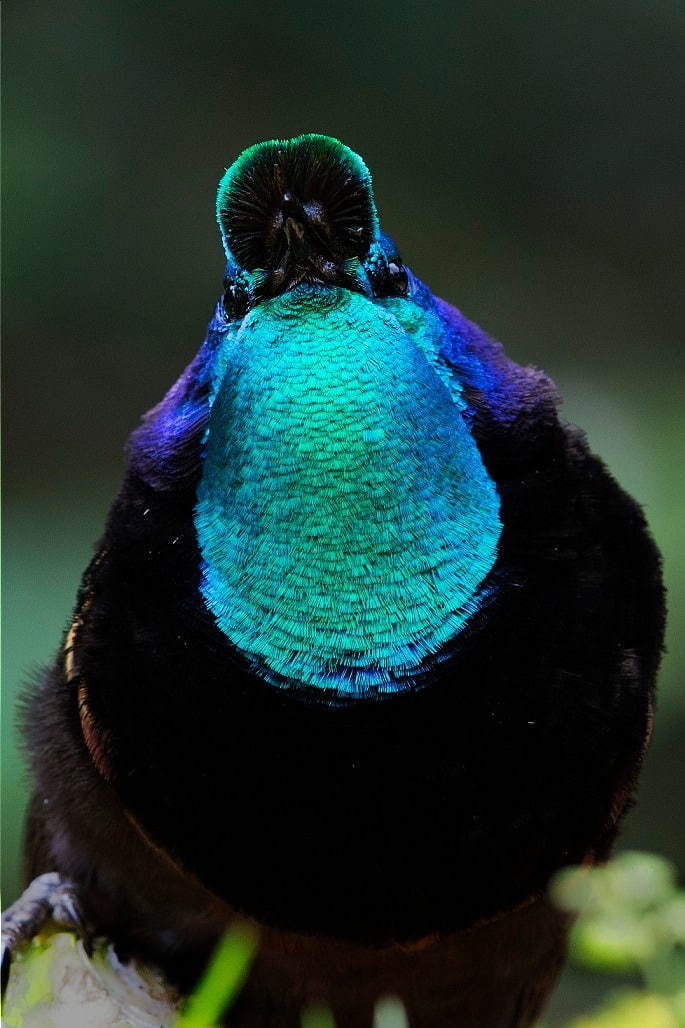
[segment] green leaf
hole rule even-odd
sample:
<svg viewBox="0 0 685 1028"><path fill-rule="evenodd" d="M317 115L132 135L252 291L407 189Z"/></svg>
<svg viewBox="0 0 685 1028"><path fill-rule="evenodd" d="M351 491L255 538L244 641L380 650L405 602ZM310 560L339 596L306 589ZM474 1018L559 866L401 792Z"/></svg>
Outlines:
<svg viewBox="0 0 685 1028"><path fill-rule="evenodd" d="M202 979L188 1000L177 1024L177 1028L212 1028L219 1023L221 1016L237 996L253 962L258 947L259 937L258 929L251 923L240 921L231 925L218 945L213 957Z"/></svg>

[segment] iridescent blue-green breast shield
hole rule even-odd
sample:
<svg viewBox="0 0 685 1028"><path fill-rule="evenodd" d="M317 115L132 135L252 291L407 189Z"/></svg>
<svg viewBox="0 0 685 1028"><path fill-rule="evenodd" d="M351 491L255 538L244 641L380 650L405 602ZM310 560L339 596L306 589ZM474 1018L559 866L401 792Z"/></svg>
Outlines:
<svg viewBox="0 0 685 1028"><path fill-rule="evenodd" d="M346 289L302 285L255 307L236 330L227 334L215 364L215 388L195 518L202 559L202 593L222 632L268 681L284 687L318 687L342 697L394 692L416 685L432 657L461 630L479 604L479 588L495 561L500 529L498 496L463 417L459 382L444 380L425 341L436 326L413 305L404 323L388 307Z"/></svg>

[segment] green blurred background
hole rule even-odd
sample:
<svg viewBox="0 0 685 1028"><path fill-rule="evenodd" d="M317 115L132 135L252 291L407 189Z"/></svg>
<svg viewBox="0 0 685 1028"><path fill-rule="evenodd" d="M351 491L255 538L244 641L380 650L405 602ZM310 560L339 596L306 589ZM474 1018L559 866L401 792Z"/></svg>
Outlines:
<svg viewBox="0 0 685 1028"><path fill-rule="evenodd" d="M658 850L685 866L683 653L679 644L685 606L683 430L683 126L685 122L685 8L678 0L620 4L612 0L449 3L244 3L30 2L5 4L5 438L3 823L5 904L18 889L18 846L26 785L15 741L13 697L59 644L80 578L122 474L122 444L143 411L156 402L195 352L221 287L222 256L213 215L215 183L240 150L257 140L315 130L336 135L363 155L373 172L382 220L419 276L505 343L512 358L544 367L558 383L567 418L582 425L621 483L643 503L663 555L670 607L669 651L664 660L657 727L635 810L628 819L622 845ZM606 985L570 971L556 995L550 1024Z"/></svg>

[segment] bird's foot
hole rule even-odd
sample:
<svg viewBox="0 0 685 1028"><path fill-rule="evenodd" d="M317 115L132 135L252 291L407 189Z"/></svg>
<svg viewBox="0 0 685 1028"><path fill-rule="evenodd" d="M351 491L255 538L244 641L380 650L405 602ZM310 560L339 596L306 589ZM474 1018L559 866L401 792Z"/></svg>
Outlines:
<svg viewBox="0 0 685 1028"><path fill-rule="evenodd" d="M75 885L55 872L40 875L34 879L18 900L7 909L2 918L2 943L1 986L3 995L7 984L13 953L24 943L30 941L48 921L78 935L89 955L92 951L92 937L83 916Z"/></svg>

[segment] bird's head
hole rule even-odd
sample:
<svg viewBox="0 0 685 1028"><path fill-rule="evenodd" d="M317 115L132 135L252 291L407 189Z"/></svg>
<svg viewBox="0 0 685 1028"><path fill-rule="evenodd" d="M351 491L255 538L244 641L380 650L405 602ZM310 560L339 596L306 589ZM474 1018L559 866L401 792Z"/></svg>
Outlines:
<svg viewBox="0 0 685 1028"><path fill-rule="evenodd" d="M250 147L229 168L220 183L217 199L217 216L227 257L224 310L228 319L240 317L261 299L276 296L301 284L338 286L370 296L405 295L408 279L391 241L380 232L370 174L362 158L337 140L321 134L305 134L290 140L273 140Z"/></svg>

